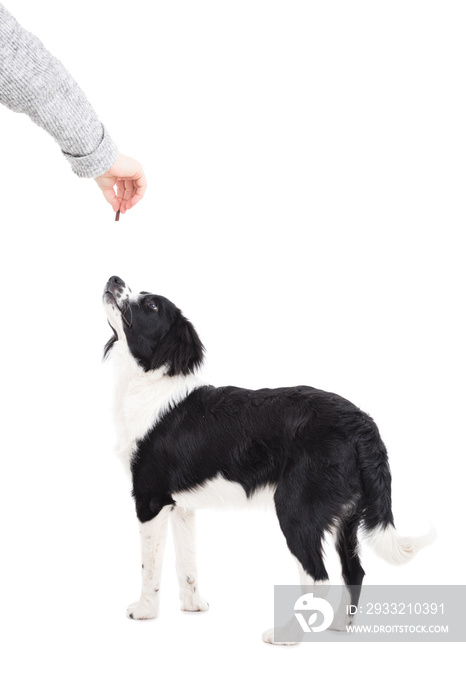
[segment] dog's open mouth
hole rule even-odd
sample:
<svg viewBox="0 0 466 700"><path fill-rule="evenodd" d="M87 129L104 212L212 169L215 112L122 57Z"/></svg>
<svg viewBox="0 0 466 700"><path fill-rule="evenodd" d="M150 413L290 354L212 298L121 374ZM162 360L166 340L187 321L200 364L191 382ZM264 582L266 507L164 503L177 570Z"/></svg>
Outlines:
<svg viewBox="0 0 466 700"><path fill-rule="evenodd" d="M109 303L116 307L120 311L121 317L123 321L128 328L131 328L132 324L132 319L128 320L127 315L129 311L131 317L131 309L128 303L120 306L114 294L108 291L106 291L104 295L105 300Z"/></svg>

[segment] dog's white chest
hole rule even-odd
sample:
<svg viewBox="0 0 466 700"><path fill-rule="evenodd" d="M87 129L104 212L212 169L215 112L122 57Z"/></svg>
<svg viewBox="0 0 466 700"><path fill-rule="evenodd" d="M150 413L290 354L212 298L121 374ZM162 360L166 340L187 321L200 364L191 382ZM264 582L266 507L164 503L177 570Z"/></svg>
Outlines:
<svg viewBox="0 0 466 700"><path fill-rule="evenodd" d="M118 341L115 345L114 351L117 374L117 380L114 401L114 416L117 433L116 453L129 473L131 460L138 441L142 439L170 409L185 398L196 388L204 384L198 376L168 376L164 367L149 373L144 371L131 356L127 350L127 345L125 341Z"/></svg>

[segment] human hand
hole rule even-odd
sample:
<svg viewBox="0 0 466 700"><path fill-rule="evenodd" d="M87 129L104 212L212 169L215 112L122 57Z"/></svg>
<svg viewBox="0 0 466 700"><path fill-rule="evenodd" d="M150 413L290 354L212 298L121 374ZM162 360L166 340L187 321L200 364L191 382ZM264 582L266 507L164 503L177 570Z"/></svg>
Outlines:
<svg viewBox="0 0 466 700"><path fill-rule="evenodd" d="M144 195L147 185L145 175L142 167L139 162L130 157L119 154L116 161L108 171L95 178L96 183L102 191L105 198L110 204L115 212L119 211L124 213L140 201Z"/></svg>

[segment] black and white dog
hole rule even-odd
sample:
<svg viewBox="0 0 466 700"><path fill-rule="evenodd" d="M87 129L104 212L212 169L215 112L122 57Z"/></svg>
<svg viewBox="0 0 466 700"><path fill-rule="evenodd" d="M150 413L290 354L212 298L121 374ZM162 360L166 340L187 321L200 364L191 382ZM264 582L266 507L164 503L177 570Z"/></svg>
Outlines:
<svg viewBox="0 0 466 700"><path fill-rule="evenodd" d="M334 534L345 584L349 587L351 604L357 603L364 574L358 555L358 529L361 525L374 549L389 562L403 564L433 538L432 534L414 538L400 537L395 530L391 506L391 477L385 448L373 419L341 396L304 386L290 388L250 390L230 386L217 388L203 384L196 374L203 360L204 349L193 326L169 299L145 292L135 295L119 277L110 277L102 296L113 335L105 347L105 357L110 353L117 367L115 413L118 435L118 454L131 474L142 545L142 590L140 599L127 609L131 619L147 619L157 616L162 560L168 517L172 518L182 610L201 611L209 607L199 592L195 556L193 509L215 503L270 497L289 548L299 564L301 584L326 582L328 578L322 555L323 539L327 532ZM343 629L350 620L346 612L336 624ZM273 629L263 634L265 641L274 642Z"/></svg>

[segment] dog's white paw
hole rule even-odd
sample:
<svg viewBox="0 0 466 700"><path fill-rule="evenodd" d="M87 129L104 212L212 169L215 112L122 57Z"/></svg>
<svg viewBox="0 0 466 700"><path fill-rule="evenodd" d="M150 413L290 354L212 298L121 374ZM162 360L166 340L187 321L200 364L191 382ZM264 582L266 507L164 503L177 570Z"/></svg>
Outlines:
<svg viewBox="0 0 466 700"><path fill-rule="evenodd" d="M141 598L140 600L130 605L127 609L127 617L136 620L148 620L157 617L158 613L158 603L157 599L153 599Z"/></svg>
<svg viewBox="0 0 466 700"><path fill-rule="evenodd" d="M333 631L346 632L348 627L352 626L353 622L353 618L348 615L345 615L341 617L337 615L331 624L328 629Z"/></svg>
<svg viewBox="0 0 466 700"><path fill-rule="evenodd" d="M274 645L291 646L295 645L299 643L298 641L291 641L287 642L279 641L275 641L275 632L274 628L270 628L264 632L262 636L262 640L266 643L272 644Z"/></svg>
<svg viewBox="0 0 466 700"><path fill-rule="evenodd" d="M207 601L201 596L196 593L189 592L181 598L181 610L187 612L201 612L209 610L209 605Z"/></svg>

